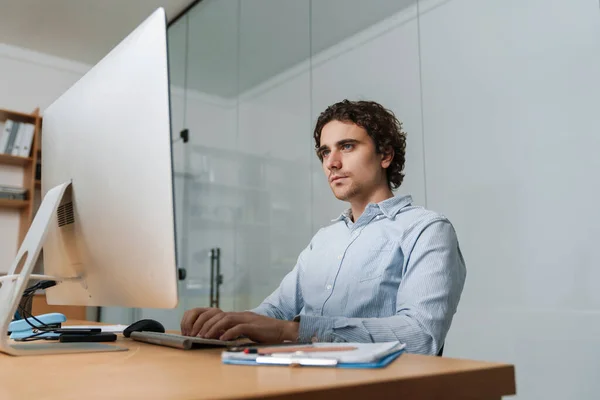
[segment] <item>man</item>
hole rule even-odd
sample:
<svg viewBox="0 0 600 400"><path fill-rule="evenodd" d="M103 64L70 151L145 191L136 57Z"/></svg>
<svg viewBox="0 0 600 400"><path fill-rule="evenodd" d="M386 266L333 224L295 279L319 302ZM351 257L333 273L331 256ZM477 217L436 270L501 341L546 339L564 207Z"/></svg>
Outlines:
<svg viewBox="0 0 600 400"><path fill-rule="evenodd" d="M381 342L398 340L407 344L407 351L415 353L436 354L443 345L464 286L466 270L455 232L450 222L443 216L413 205L410 196L395 197L392 191L402 183L405 160L406 136L394 114L375 102L346 100L328 107L318 118L314 133L316 151L334 196L350 204L350 208L330 225L319 230L300 255L294 269L285 276L279 287L256 308L246 312L226 312L213 308L198 308L187 311L182 319L181 328L184 335L230 340L243 335L258 342L296 341L301 342Z"/></svg>

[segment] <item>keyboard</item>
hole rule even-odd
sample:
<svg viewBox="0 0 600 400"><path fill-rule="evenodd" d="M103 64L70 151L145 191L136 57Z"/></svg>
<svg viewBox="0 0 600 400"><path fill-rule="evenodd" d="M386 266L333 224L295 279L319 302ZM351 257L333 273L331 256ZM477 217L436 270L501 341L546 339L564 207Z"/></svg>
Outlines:
<svg viewBox="0 0 600 400"><path fill-rule="evenodd" d="M237 346L249 343L248 339L243 339L228 341L224 341L216 339L208 339L197 337L184 336L184 335L168 333L148 332L132 332L129 338L139 341L152 344L171 347L186 350L197 348L212 348Z"/></svg>

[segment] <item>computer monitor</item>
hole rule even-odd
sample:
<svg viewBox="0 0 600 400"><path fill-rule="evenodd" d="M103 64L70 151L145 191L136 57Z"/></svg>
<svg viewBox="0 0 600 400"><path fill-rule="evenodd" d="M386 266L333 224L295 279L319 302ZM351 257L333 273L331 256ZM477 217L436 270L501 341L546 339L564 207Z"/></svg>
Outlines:
<svg viewBox="0 0 600 400"><path fill-rule="evenodd" d="M178 300L175 232L173 176L166 18L164 10L159 8L79 80L44 111L42 142L42 188L43 200L9 274L14 280L5 280L0 288L0 302L7 300L11 305L11 309L0 308L0 350L11 353L5 346L6 321L15 311L14 302L20 300L42 244L45 275L56 278L60 284L47 290L46 297L49 304L162 308L176 308Z"/></svg>

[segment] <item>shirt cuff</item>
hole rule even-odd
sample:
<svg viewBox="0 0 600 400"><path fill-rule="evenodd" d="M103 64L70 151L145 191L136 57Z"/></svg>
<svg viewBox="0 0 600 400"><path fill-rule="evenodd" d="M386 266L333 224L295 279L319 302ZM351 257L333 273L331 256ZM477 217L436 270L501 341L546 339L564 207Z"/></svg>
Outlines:
<svg viewBox="0 0 600 400"><path fill-rule="evenodd" d="M302 343L321 342L333 342L333 330L334 322L333 318L327 317L305 315L301 315L299 319L299 329L298 342Z"/></svg>

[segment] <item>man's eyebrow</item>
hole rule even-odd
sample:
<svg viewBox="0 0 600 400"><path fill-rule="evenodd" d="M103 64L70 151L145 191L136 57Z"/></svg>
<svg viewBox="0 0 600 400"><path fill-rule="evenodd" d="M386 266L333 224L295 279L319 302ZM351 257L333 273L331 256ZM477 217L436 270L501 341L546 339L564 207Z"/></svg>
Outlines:
<svg viewBox="0 0 600 400"><path fill-rule="evenodd" d="M342 139L336 143L337 148L338 147L342 146L346 144L354 144L359 143L359 140L353 139Z"/></svg>
<svg viewBox="0 0 600 400"><path fill-rule="evenodd" d="M316 152L317 152L317 154L321 153L324 149L325 150L329 148L327 145L323 145L319 147Z"/></svg>
<svg viewBox="0 0 600 400"><path fill-rule="evenodd" d="M349 139L343 139L336 142L335 147L339 147L343 146L347 144L355 144L360 143L360 141L356 139L352 139L348 138ZM317 154L319 154L324 150L330 149L328 148L330 147L326 145L322 145L316 150Z"/></svg>

